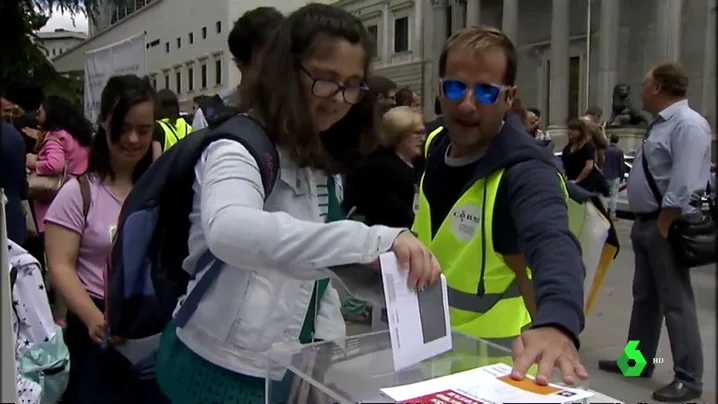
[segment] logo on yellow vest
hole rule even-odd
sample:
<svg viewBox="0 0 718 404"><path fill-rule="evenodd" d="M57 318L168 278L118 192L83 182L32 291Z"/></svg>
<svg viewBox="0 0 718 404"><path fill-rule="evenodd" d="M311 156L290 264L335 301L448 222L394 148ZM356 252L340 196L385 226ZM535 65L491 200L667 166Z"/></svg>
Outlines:
<svg viewBox="0 0 718 404"><path fill-rule="evenodd" d="M481 222L481 209L479 206L472 204L466 204L455 207L451 213L451 220L450 227L455 237L461 241L468 242L472 240Z"/></svg>

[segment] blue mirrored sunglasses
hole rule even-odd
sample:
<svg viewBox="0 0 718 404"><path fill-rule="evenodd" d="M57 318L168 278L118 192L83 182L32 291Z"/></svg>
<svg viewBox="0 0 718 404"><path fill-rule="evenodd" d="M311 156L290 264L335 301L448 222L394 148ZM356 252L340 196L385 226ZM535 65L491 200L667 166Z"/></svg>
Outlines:
<svg viewBox="0 0 718 404"><path fill-rule="evenodd" d="M478 104L493 104L497 102L500 95L503 91L510 87L507 86L492 84L479 83L472 86L474 98ZM442 96L448 100L453 101L459 101L463 100L470 86L461 81L452 79L440 79Z"/></svg>

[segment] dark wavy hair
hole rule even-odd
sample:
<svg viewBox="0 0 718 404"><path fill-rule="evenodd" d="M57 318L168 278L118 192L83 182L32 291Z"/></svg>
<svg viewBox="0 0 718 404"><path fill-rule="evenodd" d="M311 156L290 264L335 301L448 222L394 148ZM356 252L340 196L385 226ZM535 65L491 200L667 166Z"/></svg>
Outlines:
<svg viewBox="0 0 718 404"><path fill-rule="evenodd" d="M125 117L132 107L138 104L149 101L156 105L156 96L153 88L149 80L141 78L135 75L121 75L111 77L104 87L101 95L100 108L98 120L102 123L110 117L110 142L115 143L119 141L122 135ZM107 133L102 125L98 125L96 134L90 150L88 172L97 176L102 180L109 178L114 179L115 174L111 165ZM150 147L147 152L137 164L133 172L133 182L136 182L152 163L152 148Z"/></svg>
<svg viewBox="0 0 718 404"><path fill-rule="evenodd" d="M64 130L70 134L75 140L83 146L88 147L92 145L92 125L83 115L79 108L68 99L58 96L48 96L41 105L45 112L45 119L41 126L45 131L55 131Z"/></svg>
<svg viewBox="0 0 718 404"><path fill-rule="evenodd" d="M301 167L312 167L332 174L349 171L373 149L376 143L376 98L366 96L357 104L352 106L346 115L329 129L321 133L317 132L307 107L300 78L300 63L325 50L328 44L337 39L343 39L353 44L358 44L365 50L364 76L369 76L372 46L371 36L360 20L345 10L327 5L312 3L300 8L289 16L267 45L263 62L262 73L254 87L252 101L254 110L264 122L270 137L285 148L292 160Z"/></svg>
<svg viewBox="0 0 718 404"><path fill-rule="evenodd" d="M231 53L236 63L240 62L246 64L250 64L254 52L264 47L269 40L271 36L278 28L284 19L283 15L275 7L258 7L244 13L240 18L236 20L228 36L227 42Z"/></svg>

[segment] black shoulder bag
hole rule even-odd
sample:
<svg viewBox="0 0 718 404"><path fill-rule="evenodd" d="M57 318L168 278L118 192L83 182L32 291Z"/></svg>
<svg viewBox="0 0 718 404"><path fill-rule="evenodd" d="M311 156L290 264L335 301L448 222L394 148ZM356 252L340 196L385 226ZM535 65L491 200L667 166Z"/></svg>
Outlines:
<svg viewBox="0 0 718 404"><path fill-rule="evenodd" d="M682 266L690 268L711 264L717 262L716 245L716 234L718 226L718 212L715 206L714 196L708 192L709 213L705 214L701 209L699 201L698 214L679 217L671 226L668 233L668 239L678 263ZM659 191L654 178L649 169L644 149L641 157L643 169L649 186L660 208L663 197Z"/></svg>

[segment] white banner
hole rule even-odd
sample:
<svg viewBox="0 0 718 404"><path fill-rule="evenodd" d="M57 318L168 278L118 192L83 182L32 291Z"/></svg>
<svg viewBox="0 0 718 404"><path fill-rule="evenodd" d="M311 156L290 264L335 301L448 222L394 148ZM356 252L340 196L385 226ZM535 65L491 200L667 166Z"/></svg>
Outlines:
<svg viewBox="0 0 718 404"><path fill-rule="evenodd" d="M115 75L133 74L141 77L146 75L146 63L145 32L104 47L90 51L85 53L84 114L86 118L95 123L98 116L102 91L109 78Z"/></svg>

